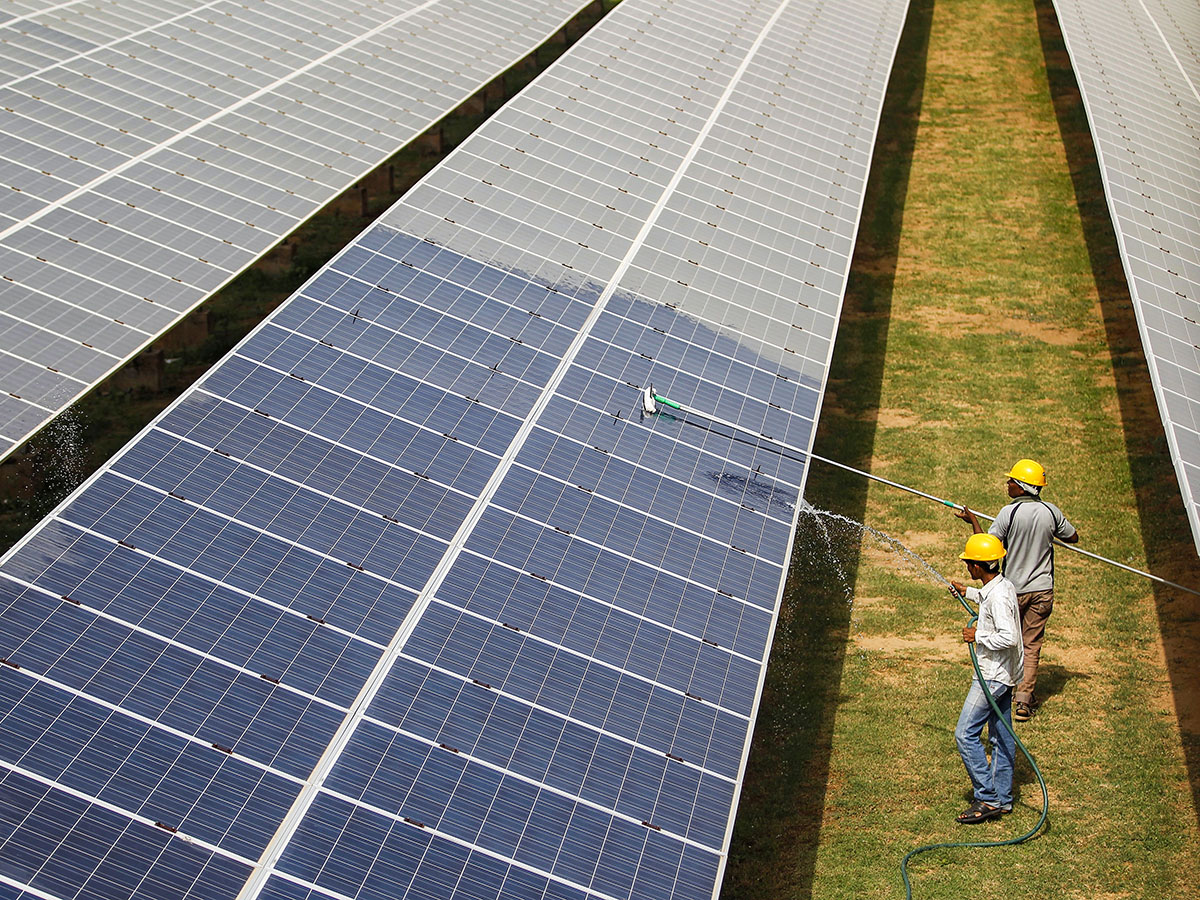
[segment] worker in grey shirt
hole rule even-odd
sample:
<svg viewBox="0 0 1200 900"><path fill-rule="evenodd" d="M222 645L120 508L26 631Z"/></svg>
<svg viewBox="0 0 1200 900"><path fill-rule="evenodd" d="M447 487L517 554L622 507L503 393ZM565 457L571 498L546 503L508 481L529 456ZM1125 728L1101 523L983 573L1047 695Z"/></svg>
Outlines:
<svg viewBox="0 0 1200 900"><path fill-rule="evenodd" d="M1078 543L1078 533L1059 508L1039 496L1046 483L1045 469L1031 459L1021 459L1014 465L1008 476L1007 491L1012 502L1000 510L988 531L1003 542L1006 550L1004 575L1015 586L1021 615L1024 656L1023 679L1013 695L1013 718L1017 721L1028 721L1037 707L1035 688L1046 623L1053 609L1054 538L1071 544ZM970 523L975 533L983 532L977 516L965 506L956 516Z"/></svg>

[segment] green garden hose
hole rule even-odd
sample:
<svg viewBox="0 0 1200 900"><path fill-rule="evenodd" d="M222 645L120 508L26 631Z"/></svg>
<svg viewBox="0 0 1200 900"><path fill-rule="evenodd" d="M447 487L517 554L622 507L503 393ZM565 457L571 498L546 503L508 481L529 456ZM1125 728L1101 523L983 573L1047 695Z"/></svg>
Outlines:
<svg viewBox="0 0 1200 900"><path fill-rule="evenodd" d="M1048 793L1044 778L1033 756L1016 734L1010 723L1002 714L981 673L974 644L970 642L968 646L975 673L990 705L1003 726L1012 735L1017 746L1030 764L1039 784L1042 795L1042 809L1039 819L1029 831L1017 837L1005 840L969 842L944 842L920 846L907 853L900 864L900 869L907 900L912 899L912 890L907 870L909 860L920 853L945 848L973 848L996 847L1020 844L1037 836L1047 821L1048 813ZM971 617L968 627L973 626L978 618L963 596L950 588Z"/></svg>

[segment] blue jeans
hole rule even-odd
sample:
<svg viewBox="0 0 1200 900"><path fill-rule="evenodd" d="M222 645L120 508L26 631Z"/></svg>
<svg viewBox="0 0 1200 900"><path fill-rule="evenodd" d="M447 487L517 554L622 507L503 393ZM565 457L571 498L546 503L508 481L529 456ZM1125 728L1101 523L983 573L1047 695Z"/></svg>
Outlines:
<svg viewBox="0 0 1200 900"><path fill-rule="evenodd" d="M1011 808L1013 801L1013 779L1015 748L1015 740L1010 730L1001 723L989 704L978 679L973 677L955 731L955 741L974 789L974 799L994 807ZM987 684L1007 724L1011 727L1012 687L990 679ZM992 752L990 765L981 739L982 729L986 723Z"/></svg>

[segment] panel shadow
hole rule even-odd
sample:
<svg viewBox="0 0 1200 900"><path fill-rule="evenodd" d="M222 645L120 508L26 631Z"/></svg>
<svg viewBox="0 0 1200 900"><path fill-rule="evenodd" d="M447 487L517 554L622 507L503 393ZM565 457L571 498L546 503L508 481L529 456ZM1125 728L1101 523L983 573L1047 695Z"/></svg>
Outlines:
<svg viewBox="0 0 1200 900"><path fill-rule="evenodd" d="M826 792L834 720L849 626L858 552L839 547L837 555L827 552L820 518L802 513L743 788L721 895L724 900L810 897ZM897 255L925 81L926 60L934 0L912 0L885 99L822 412L813 452L859 468L868 468L872 457ZM806 499L819 509L832 507L861 521L867 500L866 479L822 466L809 476Z"/></svg>

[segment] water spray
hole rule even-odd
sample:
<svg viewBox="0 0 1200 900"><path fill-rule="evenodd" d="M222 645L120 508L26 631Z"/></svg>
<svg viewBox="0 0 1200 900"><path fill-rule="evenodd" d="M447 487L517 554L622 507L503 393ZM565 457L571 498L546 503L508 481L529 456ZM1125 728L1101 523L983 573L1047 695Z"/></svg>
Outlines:
<svg viewBox="0 0 1200 900"><path fill-rule="evenodd" d="M651 384L642 390L642 410L645 415L656 415L659 411L659 404L675 410L685 415L696 415L710 422L754 437L756 445L762 446L764 441L781 449L768 446L762 448L804 464L807 460L814 460L933 501L955 510L965 510L964 506L897 482L870 473L777 440L747 427L709 414L686 409L680 404L656 393ZM1181 591L1200 596L1200 591L1105 557L1071 544L1067 544L1055 539L1054 543L1063 548ZM705 426L685 418L681 420L686 424L710 430ZM975 511L979 517L991 521L995 518Z"/></svg>

